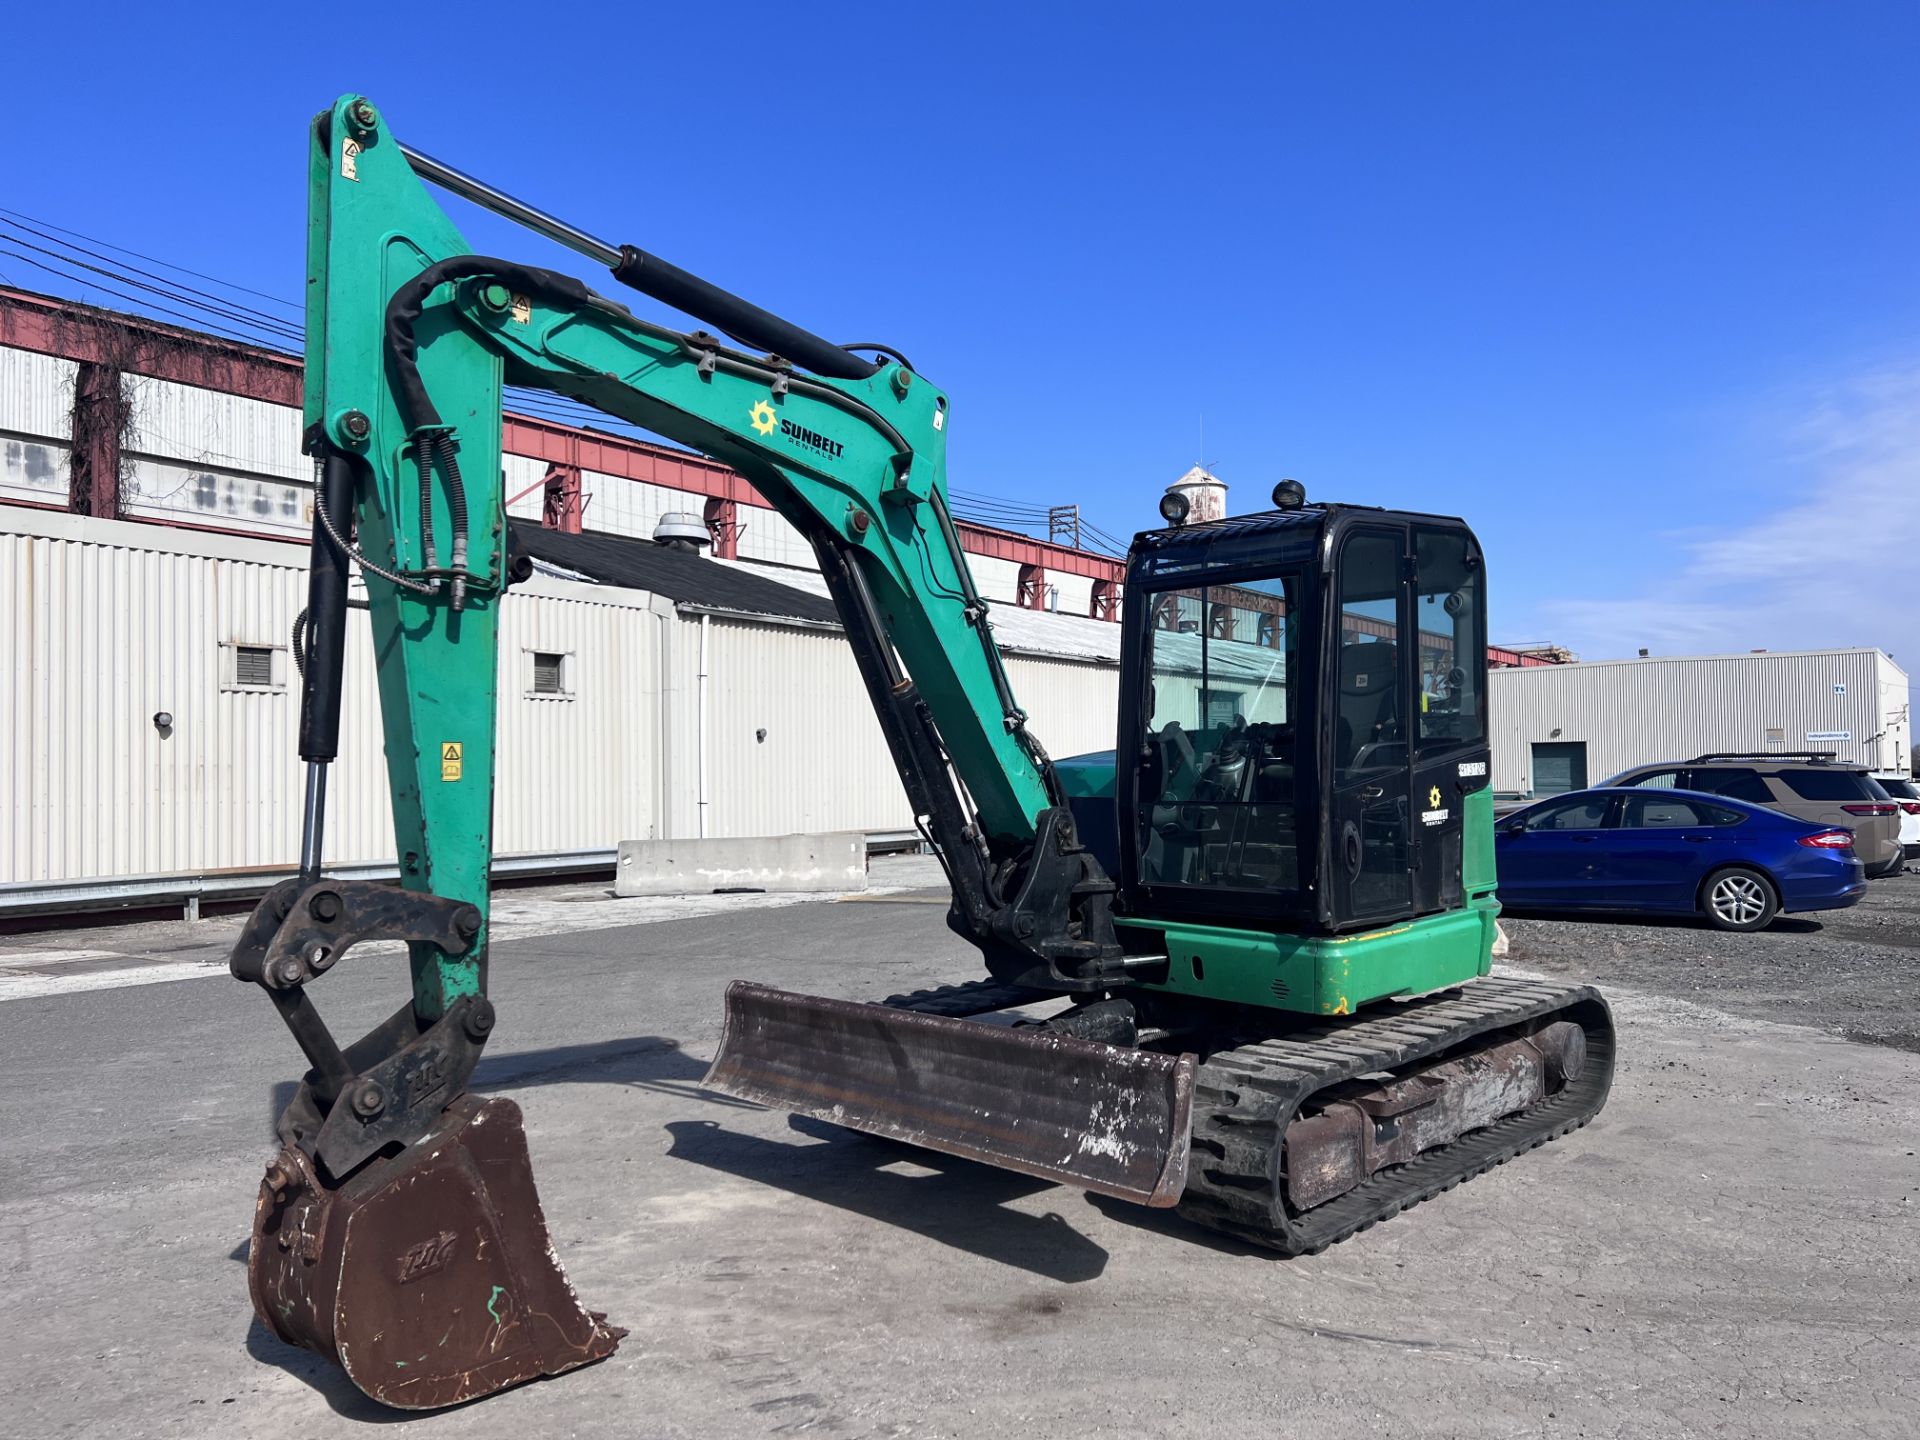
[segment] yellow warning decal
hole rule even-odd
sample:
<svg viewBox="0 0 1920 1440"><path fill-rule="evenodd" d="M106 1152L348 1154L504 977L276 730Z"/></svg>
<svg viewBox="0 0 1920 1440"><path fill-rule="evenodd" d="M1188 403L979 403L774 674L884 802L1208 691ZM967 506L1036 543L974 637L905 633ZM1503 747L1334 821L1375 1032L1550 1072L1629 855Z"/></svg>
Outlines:
<svg viewBox="0 0 1920 1440"><path fill-rule="evenodd" d="M463 742L444 742L440 748L441 779L445 782L461 781L463 766Z"/></svg>

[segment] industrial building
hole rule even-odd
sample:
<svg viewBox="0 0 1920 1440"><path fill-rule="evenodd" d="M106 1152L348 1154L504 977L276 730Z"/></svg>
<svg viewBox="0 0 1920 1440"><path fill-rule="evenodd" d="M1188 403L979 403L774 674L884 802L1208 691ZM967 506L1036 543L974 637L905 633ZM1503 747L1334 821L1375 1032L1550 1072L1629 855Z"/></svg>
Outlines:
<svg viewBox="0 0 1920 1440"><path fill-rule="evenodd" d="M311 478L299 437L299 362L291 357L53 298L0 290L0 667L10 722L0 734L0 779L12 800L0 822L0 911L256 893L265 871L294 863L300 805L291 627L306 598ZM527 414L514 414L506 430L510 522L538 569L502 611L497 841L503 871L609 867L618 841L851 829L911 838L913 818L805 544L739 475L701 456ZM1115 715L1122 561L964 521L959 528L1022 702L1051 748L1060 755L1110 746ZM388 865L393 842L367 626L362 616L349 644L347 705L327 836L329 861L350 868ZM653 543L663 516L691 514L712 555L685 554ZM817 762L840 756L830 783Z"/></svg>
<svg viewBox="0 0 1920 1440"><path fill-rule="evenodd" d="M1830 752L1838 761L1865 766L1879 773L1908 774L1912 761L1908 677L1890 656L1875 649L1848 648L1685 657L1652 657L1493 670L1488 680L1495 791L1540 797L1599 783L1632 766L1719 752Z"/></svg>
<svg viewBox="0 0 1920 1440"><path fill-rule="evenodd" d="M0 911L247 894L293 860L300 800L291 630L305 595L312 476L300 445L300 361L287 354L64 300L0 287L0 679L10 694L0 773L12 802L0 822ZM849 829L910 839L914 822L806 544L741 476L708 458L596 428L532 395L510 397L504 457L511 524L538 571L503 612L497 838L502 872L604 867L618 842ZM1889 772L1911 764L1905 674L1870 649L1578 664L1552 647L1490 648L1495 787L1513 794L1552 794L1645 761L1718 749L1822 749ZM965 519L957 527L1035 731L1057 756L1113 744L1123 560ZM352 640L344 743L328 828L329 861L374 872L390 862L390 816L365 621ZM1225 486L1198 466L1173 482L1201 517L1223 512ZM706 543L698 556L653 543L667 516ZM830 784L817 758L839 756Z"/></svg>

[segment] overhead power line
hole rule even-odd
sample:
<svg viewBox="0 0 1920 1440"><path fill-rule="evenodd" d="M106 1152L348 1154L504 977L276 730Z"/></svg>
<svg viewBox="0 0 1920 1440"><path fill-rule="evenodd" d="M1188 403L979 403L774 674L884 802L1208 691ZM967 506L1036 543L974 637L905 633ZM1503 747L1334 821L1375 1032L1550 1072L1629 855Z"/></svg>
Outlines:
<svg viewBox="0 0 1920 1440"><path fill-rule="evenodd" d="M0 214L19 221L25 221L147 262L228 289L255 296L299 314L304 314L304 307L296 302L165 261L24 213L0 206Z"/></svg>
<svg viewBox="0 0 1920 1440"><path fill-rule="evenodd" d="M304 349L304 327L299 321L270 313L235 296L246 295L301 316L305 312L296 302L199 271L6 207L0 207L0 254L81 289L114 297L139 312L175 320L233 341L284 354ZM641 427L562 394L510 385L503 394L510 411L572 427L632 438L655 438ZM953 488L949 493L957 516L983 525L1051 538L1050 515L1057 507ZM1122 555L1128 547L1081 518L1083 547ZM201 281L208 289L171 278L161 270ZM127 256L145 265L112 258Z"/></svg>
<svg viewBox="0 0 1920 1440"><path fill-rule="evenodd" d="M124 267L156 285L143 284L139 287L178 299L198 298L217 313L232 319L255 323L271 330L297 338L301 332L301 326L238 301L229 300L194 287L167 280L164 276L137 266ZM112 266L111 257L89 247L62 240L47 230L10 218L0 218L0 225L31 234L65 250L75 251ZM41 253L80 264L84 263L55 251L20 241ZM120 272L91 266L83 267L104 274L116 274Z"/></svg>
<svg viewBox="0 0 1920 1440"><path fill-rule="evenodd" d="M256 346L263 345L258 336L242 332L215 322L203 313L190 313L170 307L54 266L20 251L0 245L0 253L21 261L43 272L84 287L101 291L126 301L146 311L174 317L198 328L209 330L225 338ZM263 348L279 349L279 345L268 345Z"/></svg>

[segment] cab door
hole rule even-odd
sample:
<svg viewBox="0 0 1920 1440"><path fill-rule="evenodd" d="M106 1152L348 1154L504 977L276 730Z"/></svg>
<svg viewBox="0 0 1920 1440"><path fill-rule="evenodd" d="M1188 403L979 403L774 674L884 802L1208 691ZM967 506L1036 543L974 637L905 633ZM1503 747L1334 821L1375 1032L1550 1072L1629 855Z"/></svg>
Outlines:
<svg viewBox="0 0 1920 1440"><path fill-rule="evenodd" d="M1414 912L1423 915L1459 909L1465 902L1463 863L1466 797L1490 784L1486 697L1485 585L1480 553L1472 534L1463 525L1412 525L1413 621L1408 647L1413 665L1413 731L1411 862Z"/></svg>
<svg viewBox="0 0 1920 1440"><path fill-rule="evenodd" d="M1412 663L1402 640L1410 633L1407 542L1404 528L1365 526L1349 530L1338 543L1329 629L1326 693L1331 697L1327 877L1331 929L1353 929L1406 917L1414 912L1409 840L1414 819L1411 786Z"/></svg>

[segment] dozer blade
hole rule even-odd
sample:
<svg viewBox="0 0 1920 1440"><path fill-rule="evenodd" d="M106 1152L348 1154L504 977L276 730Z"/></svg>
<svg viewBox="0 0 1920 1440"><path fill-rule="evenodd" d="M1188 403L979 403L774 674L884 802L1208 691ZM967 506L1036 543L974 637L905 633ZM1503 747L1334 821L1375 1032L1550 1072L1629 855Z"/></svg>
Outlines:
<svg viewBox="0 0 1920 1440"><path fill-rule="evenodd" d="M406 1410L450 1406L538 1377L560 1373L611 1355L624 1331L582 1308L554 1253L534 1185L519 1107L509 1100L466 1095L446 1109L434 1131L396 1156L373 1159L338 1186L327 1183L304 1152L289 1145L270 1163L257 1206L248 1269L252 1299L259 1318L279 1338L336 1360L360 1389L382 1404Z"/></svg>
<svg viewBox="0 0 1920 1440"><path fill-rule="evenodd" d="M1155 1207L1175 1205L1185 1187L1195 1058L1126 1049L1059 1034L791 993L737 980L727 990L724 1032L704 1086L730 1096Z"/></svg>

